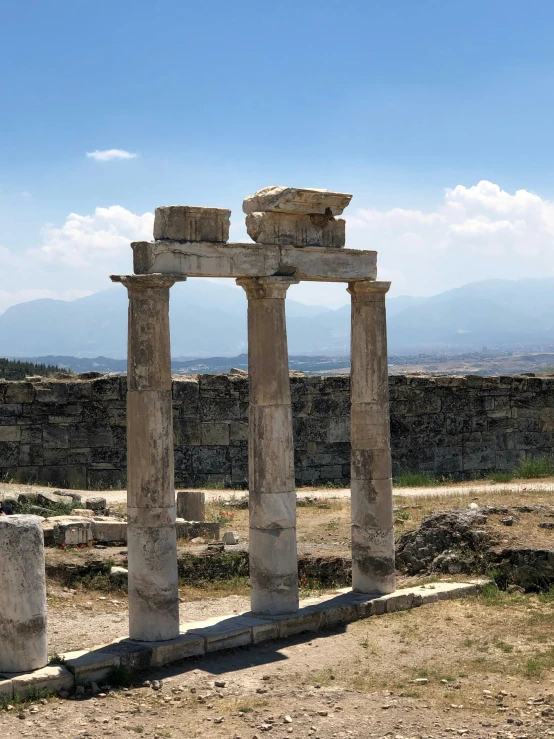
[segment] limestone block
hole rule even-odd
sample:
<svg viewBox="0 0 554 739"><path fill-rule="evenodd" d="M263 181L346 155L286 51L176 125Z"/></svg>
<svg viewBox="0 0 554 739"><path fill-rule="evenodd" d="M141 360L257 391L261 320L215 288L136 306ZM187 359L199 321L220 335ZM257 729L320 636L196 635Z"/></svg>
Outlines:
<svg viewBox="0 0 554 739"><path fill-rule="evenodd" d="M294 465L292 427L292 413L289 405L250 406L250 438L257 440L256 446L250 445L250 489L260 493L287 493L294 488Z"/></svg>
<svg viewBox="0 0 554 739"><path fill-rule="evenodd" d="M63 690L71 690L74 686L74 676L67 668L61 665L51 665L28 673L15 676L12 680L14 692L14 695L23 697L30 692L34 693L40 691L46 691L54 693Z"/></svg>
<svg viewBox="0 0 554 739"><path fill-rule="evenodd" d="M21 426L0 426L0 442L19 442L21 438Z"/></svg>
<svg viewBox="0 0 554 739"><path fill-rule="evenodd" d="M279 623L279 638L284 638L307 631L318 631L322 625L323 617L322 610L315 605L300 608L296 613L281 615L272 618Z"/></svg>
<svg viewBox="0 0 554 739"><path fill-rule="evenodd" d="M326 189L295 188L280 186L270 186L258 191L253 195L246 197L243 203L243 213L250 214L256 212L276 212L298 214L329 214L333 216L340 215L348 205L352 198L351 194L332 192Z"/></svg>
<svg viewBox="0 0 554 739"><path fill-rule="evenodd" d="M127 522L118 520L98 519L94 519L92 522L92 527L93 539L100 543L123 542L127 542Z"/></svg>
<svg viewBox="0 0 554 739"><path fill-rule="evenodd" d="M293 246L275 246L246 243L215 244L206 242L186 243L176 241L132 242L134 271L137 275L159 273L188 275L192 277L225 277L234 278L268 276L279 274L293 275L300 280L313 281L347 282L359 280L374 280L377 275L377 255L376 251L345 249L327 249L319 247L305 247L299 250Z"/></svg>
<svg viewBox="0 0 554 739"><path fill-rule="evenodd" d="M390 529L393 525L393 506L392 479L382 480L363 480L351 479L351 515L352 523L363 529Z"/></svg>
<svg viewBox="0 0 554 739"><path fill-rule="evenodd" d="M353 448L351 454L351 478L360 480L365 479L386 479L392 477L392 467L390 450L387 446L382 448L366 449Z"/></svg>
<svg viewBox="0 0 554 739"><path fill-rule="evenodd" d="M54 523L53 532L53 544L57 546L64 544L70 546L86 545L93 540L92 525L91 521L83 517L63 516L53 517L49 520Z"/></svg>
<svg viewBox="0 0 554 739"><path fill-rule="evenodd" d="M70 514L73 518L73 516L89 518L93 518L95 514L95 511L90 509L72 509Z"/></svg>
<svg viewBox="0 0 554 739"><path fill-rule="evenodd" d="M357 591L365 593L389 593L395 591L394 528L373 529L363 528L353 523L352 528L352 562L353 588Z"/></svg>
<svg viewBox="0 0 554 739"><path fill-rule="evenodd" d="M45 492L38 492L36 496L36 500L38 505L48 508L53 505L62 503L67 505L68 500L61 496L51 493Z"/></svg>
<svg viewBox="0 0 554 739"><path fill-rule="evenodd" d="M111 668L120 664L120 659L119 655L101 651L93 650L82 650L69 652L62 655L66 667L75 677L76 684L86 685L92 682L97 682L105 679Z"/></svg>
<svg viewBox="0 0 554 739"><path fill-rule="evenodd" d="M249 495L250 527L262 529L284 529L296 527L296 494L294 490L289 492L261 493L252 490Z"/></svg>
<svg viewBox="0 0 554 739"><path fill-rule="evenodd" d="M192 539L197 537L201 537L211 541L220 539L220 524L216 522L196 521L187 521L181 518L176 518L176 526L177 538Z"/></svg>
<svg viewBox="0 0 554 739"><path fill-rule="evenodd" d="M178 593L178 577L176 551L176 525L158 525L151 527L145 518L145 525L128 524L128 559L131 564L129 571L128 584L129 606L129 636L140 641L158 641L176 638L178 634L178 614L179 610Z"/></svg>
<svg viewBox="0 0 554 739"><path fill-rule="evenodd" d="M160 666L195 656L203 655L205 652L205 638L202 636L184 633L181 633L177 638L168 641L143 643L152 649L152 654L151 667ZM186 630L186 625L180 629Z"/></svg>
<svg viewBox="0 0 554 739"><path fill-rule="evenodd" d="M177 517L190 521L205 521L205 493L201 491L177 491L176 497L177 509Z"/></svg>
<svg viewBox="0 0 554 739"><path fill-rule="evenodd" d="M43 537L41 519L36 516L24 515L0 516L0 562L2 562L2 581L0 589L0 624L2 624L2 637L0 641L0 671L16 672L45 667L47 660L46 607L46 593Z"/></svg>
<svg viewBox="0 0 554 739"><path fill-rule="evenodd" d="M253 612L271 615L290 613L298 609L298 568L296 534L296 529L278 529L264 530L251 528L249 544L250 558L250 578L252 586L251 603Z"/></svg>
<svg viewBox="0 0 554 739"><path fill-rule="evenodd" d="M110 571L109 575L110 579L114 581L117 585L122 587L126 590L128 583L128 571L126 568L118 566L113 566Z"/></svg>
<svg viewBox="0 0 554 739"><path fill-rule="evenodd" d="M231 211L226 209L176 205L178 206L162 206L155 209L154 239L159 240L167 239L192 242L227 242L229 237L230 217Z"/></svg>
<svg viewBox="0 0 554 739"><path fill-rule="evenodd" d="M235 545L239 544L240 538L237 532L233 531L228 531L223 534L222 540L225 545Z"/></svg>
<svg viewBox="0 0 554 739"><path fill-rule="evenodd" d="M106 509L106 498L99 496L93 497L87 497L85 503L85 508L95 511L101 511Z"/></svg>
<svg viewBox="0 0 554 739"><path fill-rule="evenodd" d="M206 652L210 652L252 644L252 628L268 622L264 619L243 615L244 616L216 617L200 622L185 624L180 628L186 629L186 634L204 637Z"/></svg>
<svg viewBox="0 0 554 739"><path fill-rule="evenodd" d="M258 244L271 245L291 245L295 247L304 247L308 246L317 247L340 248L345 246L345 221L341 219L335 219L330 216L314 215L300 215L284 213L267 213L255 212L246 216L246 227L248 235Z"/></svg>
<svg viewBox="0 0 554 739"><path fill-rule="evenodd" d="M9 698L13 697L13 683L11 679L1 679L3 675L0 675L0 696L10 697Z"/></svg>

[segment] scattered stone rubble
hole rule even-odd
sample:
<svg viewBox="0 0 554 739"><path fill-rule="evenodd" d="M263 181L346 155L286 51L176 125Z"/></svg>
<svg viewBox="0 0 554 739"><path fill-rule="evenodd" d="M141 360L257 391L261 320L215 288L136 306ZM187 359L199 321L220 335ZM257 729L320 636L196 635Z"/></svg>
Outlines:
<svg viewBox="0 0 554 739"><path fill-rule="evenodd" d="M545 518L554 517L554 506L544 505L519 505L510 507L492 506L433 512L424 518L419 529L401 535L396 545L396 563L399 570L411 575L439 573L454 574L481 574L495 570L498 585L520 588L526 591L542 590L554 583L554 542L549 546L531 546L525 541L507 544L502 539L499 531L491 526L490 516L502 516L498 522L502 525L512 528L517 526L525 514L542 514ZM550 529L549 521L537 521L537 528Z"/></svg>

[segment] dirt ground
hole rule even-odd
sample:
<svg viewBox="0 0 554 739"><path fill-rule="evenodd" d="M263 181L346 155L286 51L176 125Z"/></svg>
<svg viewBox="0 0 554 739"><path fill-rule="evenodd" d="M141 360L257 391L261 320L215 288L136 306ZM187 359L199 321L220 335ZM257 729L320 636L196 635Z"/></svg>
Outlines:
<svg viewBox="0 0 554 739"><path fill-rule="evenodd" d="M510 595L488 588L481 597L445 602L357 622L343 629L313 639L309 634L256 647L237 649L137 677L136 687L110 690L101 686L101 695L74 700L53 699L0 711L0 736L4 739L28 736L71 739L133 736L139 734L154 738L262 739L265 734L280 739L320 739L349 738L438 739L457 736L477 738L538 739L554 735L554 604L551 596ZM160 691L143 685L144 680L163 680Z"/></svg>

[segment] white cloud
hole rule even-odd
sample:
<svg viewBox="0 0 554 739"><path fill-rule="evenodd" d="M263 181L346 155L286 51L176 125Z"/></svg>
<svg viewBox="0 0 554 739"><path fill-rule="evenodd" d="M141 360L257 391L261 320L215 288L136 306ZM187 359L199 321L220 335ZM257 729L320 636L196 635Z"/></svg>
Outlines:
<svg viewBox="0 0 554 739"><path fill-rule="evenodd" d="M431 295L471 282L485 279L554 276L554 203L526 190L518 190L512 195L491 182L482 181L470 188L462 185L445 190L443 200L429 211L395 208L385 211L369 208L347 215L347 247L376 249L378 253L379 278L392 281L391 294ZM41 246L16 253L0 246L0 312L10 305L39 297L57 297L67 299L104 289L110 285L109 273L128 273L132 271L131 241L152 239L153 213L135 214L119 205L97 209L90 215L70 214L61 226L45 225ZM290 289L289 296L294 300L337 307L350 301L344 284L302 283ZM232 238L239 238L241 216L238 212Z"/></svg>
<svg viewBox="0 0 554 739"><path fill-rule="evenodd" d="M431 212L395 208L384 212L369 208L359 210L350 217L346 213L348 246L377 250L380 276L391 275L393 282L391 292L424 295L434 294L474 281L496 278L513 279L554 275L554 203L526 190L519 190L511 195L492 182L482 181L471 187L461 185L445 190L443 201Z"/></svg>
<svg viewBox="0 0 554 739"><path fill-rule="evenodd" d="M91 158L97 161L106 162L106 161L132 159L136 158L138 154L119 149L109 149L107 150L96 150L93 152L87 152L86 154L87 158Z"/></svg>

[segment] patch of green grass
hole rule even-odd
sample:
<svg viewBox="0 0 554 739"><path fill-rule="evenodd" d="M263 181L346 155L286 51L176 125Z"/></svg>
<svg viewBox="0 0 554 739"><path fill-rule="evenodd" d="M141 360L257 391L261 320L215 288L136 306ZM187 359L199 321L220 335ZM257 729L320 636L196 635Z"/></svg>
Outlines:
<svg viewBox="0 0 554 739"><path fill-rule="evenodd" d="M130 687L132 683L132 675L128 668L123 665L113 665L108 672L107 679L108 684L118 687Z"/></svg>
<svg viewBox="0 0 554 739"><path fill-rule="evenodd" d="M514 648L514 646L503 641L498 641L494 643L494 646L502 651L507 654L513 652Z"/></svg>
<svg viewBox="0 0 554 739"><path fill-rule="evenodd" d="M411 520L412 516L410 512L405 510L400 510L402 511L398 511L394 514L397 519L404 520Z"/></svg>
<svg viewBox="0 0 554 739"><path fill-rule="evenodd" d="M245 705L243 706L239 706L237 710L242 713L249 713L253 712L254 709L250 706L249 705Z"/></svg>
<svg viewBox="0 0 554 739"><path fill-rule="evenodd" d="M547 456L543 456L532 459L529 459L522 462L513 470L514 477L527 479L532 478L546 477L554 475L554 464L552 458Z"/></svg>
<svg viewBox="0 0 554 739"><path fill-rule="evenodd" d="M327 531L331 532L335 531L338 527L339 526L339 522L335 519L331 519L326 525L325 527Z"/></svg>
<svg viewBox="0 0 554 739"><path fill-rule="evenodd" d="M69 498L69 502L59 502L50 504L47 508L34 503L17 503L14 512L21 514L35 514L37 506L42 509L40 515L45 518L49 518L55 516L65 516L70 515L71 511L75 509L79 509L84 508L82 504Z"/></svg>
<svg viewBox="0 0 554 739"><path fill-rule="evenodd" d="M394 484L399 487L417 487L436 486L442 483L428 472L401 472L398 476L394 478Z"/></svg>
<svg viewBox="0 0 554 739"><path fill-rule="evenodd" d="M488 606L498 606L503 604L506 599L506 594L500 590L496 582L491 582L483 586L479 592L478 597L482 603Z"/></svg>
<svg viewBox="0 0 554 739"><path fill-rule="evenodd" d="M489 478L492 482L499 483L504 483L512 481L514 478L514 473L510 471L497 471L489 473Z"/></svg>

